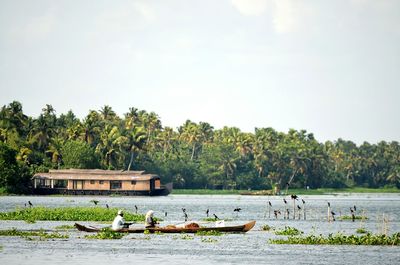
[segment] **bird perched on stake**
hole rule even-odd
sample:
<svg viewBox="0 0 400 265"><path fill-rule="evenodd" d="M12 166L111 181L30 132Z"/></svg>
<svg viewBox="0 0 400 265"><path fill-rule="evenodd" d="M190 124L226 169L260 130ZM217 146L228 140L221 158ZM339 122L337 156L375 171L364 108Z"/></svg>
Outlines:
<svg viewBox="0 0 400 265"><path fill-rule="evenodd" d="M206 212L206 216L209 217L209 209L207 209Z"/></svg>
<svg viewBox="0 0 400 265"><path fill-rule="evenodd" d="M296 195L291 195L291 199L296 200L298 200L298 196Z"/></svg>
<svg viewBox="0 0 400 265"><path fill-rule="evenodd" d="M280 214L282 213L278 210L274 210L274 213L276 220L278 216L278 214Z"/></svg>
<svg viewBox="0 0 400 265"><path fill-rule="evenodd" d="M336 216L335 212L331 211L332 219L334 222L335 220L335 214Z"/></svg>
<svg viewBox="0 0 400 265"><path fill-rule="evenodd" d="M269 206L271 207L272 205L270 201L268 201Z"/></svg>
<svg viewBox="0 0 400 265"><path fill-rule="evenodd" d="M138 208L137 205L134 205L135 209L135 214L139 213L138 212Z"/></svg>

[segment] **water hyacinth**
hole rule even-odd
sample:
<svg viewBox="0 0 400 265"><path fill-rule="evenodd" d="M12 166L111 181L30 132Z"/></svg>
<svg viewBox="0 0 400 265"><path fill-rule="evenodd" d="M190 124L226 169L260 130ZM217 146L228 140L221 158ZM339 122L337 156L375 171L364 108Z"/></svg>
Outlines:
<svg viewBox="0 0 400 265"><path fill-rule="evenodd" d="M48 207L36 207L32 208L28 208L18 209L12 212L4 212L0 213L0 220L16 220L43 221L112 221L115 217L118 209L114 208L110 209L102 208L80 207L46 208ZM144 222L144 215L140 214L133 214L125 211L124 216L125 220L131 222Z"/></svg>
<svg viewBox="0 0 400 265"><path fill-rule="evenodd" d="M364 235L359 236L353 235L344 235L340 233L335 234L330 234L327 236L320 235L318 236L314 235L304 236L292 236L285 239L271 239L269 243L278 244L294 244L317 245L400 245L400 233L396 233L390 236L378 234L376 235L368 233Z"/></svg>
<svg viewBox="0 0 400 265"><path fill-rule="evenodd" d="M103 239L101 240L110 239L121 239L125 234L114 231L109 228L103 228L101 231L93 235L85 235L85 238L90 239Z"/></svg>
<svg viewBox="0 0 400 265"><path fill-rule="evenodd" d="M302 231L298 229L293 227L285 226L285 228L284 229L275 231L275 234L278 235L282 235L293 236L303 234L303 232Z"/></svg>
<svg viewBox="0 0 400 265"><path fill-rule="evenodd" d="M65 239L70 237L68 235L57 233L59 232L48 233L43 230L37 231L21 231L14 228L15 229L7 230L0 230L0 236L17 236L25 238L36 237L37 237L42 240L45 239L57 239L55 238L61 239Z"/></svg>

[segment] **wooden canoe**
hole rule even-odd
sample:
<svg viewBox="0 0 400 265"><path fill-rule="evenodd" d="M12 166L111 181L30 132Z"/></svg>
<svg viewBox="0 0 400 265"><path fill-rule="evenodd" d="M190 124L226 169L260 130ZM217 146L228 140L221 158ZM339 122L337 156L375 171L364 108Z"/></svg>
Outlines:
<svg viewBox="0 0 400 265"><path fill-rule="evenodd" d="M199 231L214 231L235 233L246 232L252 229L255 225L256 221L252 221L242 225L231 226L217 227L203 227L193 228L171 227L165 227L143 228L125 228L118 231L118 232L131 233L144 233L145 230L147 230L151 233L157 232L166 233L195 233ZM76 223L75 222L75 226L79 231L90 232L99 232L103 229L90 226L86 226Z"/></svg>

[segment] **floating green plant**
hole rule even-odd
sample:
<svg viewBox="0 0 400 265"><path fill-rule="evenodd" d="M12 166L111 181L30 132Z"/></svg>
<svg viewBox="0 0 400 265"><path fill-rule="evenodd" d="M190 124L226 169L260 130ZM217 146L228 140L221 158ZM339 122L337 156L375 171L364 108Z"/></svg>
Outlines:
<svg viewBox="0 0 400 265"><path fill-rule="evenodd" d="M56 226L55 229L62 230L70 230L75 229L75 226L73 225L59 225L61 226Z"/></svg>
<svg viewBox="0 0 400 265"><path fill-rule="evenodd" d="M293 227L285 226L285 228L281 230L276 230L275 233L277 235L282 235L293 236L303 234L303 231L302 231L298 229Z"/></svg>
<svg viewBox="0 0 400 265"><path fill-rule="evenodd" d="M269 231L274 230L274 228L268 225L263 225L262 228L263 231Z"/></svg>
<svg viewBox="0 0 400 265"><path fill-rule="evenodd" d="M368 233L367 234L358 236L354 235L344 235L339 233L337 234L330 234L327 236L320 235L318 236L313 235L305 236L292 236L285 239L271 239L269 243L278 244L295 244L318 245L400 245L400 233L396 233L390 236L386 235L382 235L378 234L376 235Z"/></svg>
<svg viewBox="0 0 400 265"><path fill-rule="evenodd" d="M203 231L199 230L201 231L197 231L195 235L200 236L220 236L223 234L220 232L215 230Z"/></svg>
<svg viewBox="0 0 400 265"><path fill-rule="evenodd" d="M190 235L185 234L181 236L181 239L186 240L193 240L194 238L194 237Z"/></svg>
<svg viewBox="0 0 400 265"><path fill-rule="evenodd" d="M356 231L356 233L361 234L365 234L369 232L364 228L358 228Z"/></svg>
<svg viewBox="0 0 400 265"><path fill-rule="evenodd" d="M37 207L27 208L17 209L11 212L0 212L0 220L26 220L30 222L39 220L52 221L107 221L111 222L115 217L119 209L109 209L97 207L68 207L58 208ZM125 220L131 222L144 222L144 215L140 214L133 214L129 212L125 211L124 216Z"/></svg>
<svg viewBox="0 0 400 265"><path fill-rule="evenodd" d="M209 243L213 243L218 242L218 240L211 238L203 238L202 237L201 242Z"/></svg>
<svg viewBox="0 0 400 265"><path fill-rule="evenodd" d="M125 234L114 231L109 228L103 228L101 231L93 235L85 235L85 238L92 239L103 239L101 240L108 239L121 239Z"/></svg>
<svg viewBox="0 0 400 265"><path fill-rule="evenodd" d="M24 231L18 230L14 228L15 229L7 230L0 230L0 236L17 236L31 240L34 239L31 237L36 237L40 239L40 240L49 239L65 239L70 237L68 235L57 233L59 232L48 233L43 230L35 231Z"/></svg>
<svg viewBox="0 0 400 265"><path fill-rule="evenodd" d="M351 220L354 218L351 216L344 215L342 216L341 216L337 219L342 220ZM369 218L365 216L355 216L354 219L357 220L366 220Z"/></svg>

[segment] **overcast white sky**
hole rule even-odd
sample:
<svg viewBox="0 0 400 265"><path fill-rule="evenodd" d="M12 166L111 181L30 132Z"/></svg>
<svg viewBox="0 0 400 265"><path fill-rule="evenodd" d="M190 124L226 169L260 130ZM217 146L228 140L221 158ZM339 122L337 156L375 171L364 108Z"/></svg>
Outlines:
<svg viewBox="0 0 400 265"><path fill-rule="evenodd" d="M179 127L187 119L208 122L217 129L226 125L238 127L243 131L253 132L255 127L271 127L285 132L290 128L312 132L319 141L347 139L357 143L400 140L400 0L308 0L226 0L100 1L62 0L56 1L0 0L0 105L7 104L14 100L20 101L28 115L38 116L45 104L52 104L58 115L71 109L80 118L85 117L90 109L97 109L109 104L121 117L131 106L158 113L164 126Z"/></svg>

